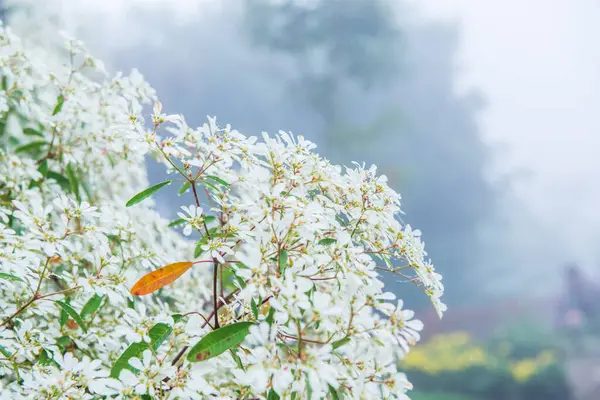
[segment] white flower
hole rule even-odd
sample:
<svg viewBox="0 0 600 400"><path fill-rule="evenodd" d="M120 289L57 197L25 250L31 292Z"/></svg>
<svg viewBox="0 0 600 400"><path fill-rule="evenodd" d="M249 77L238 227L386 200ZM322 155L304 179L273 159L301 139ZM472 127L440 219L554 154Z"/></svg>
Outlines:
<svg viewBox="0 0 600 400"><path fill-rule="evenodd" d="M189 236L192 232L193 229L199 230L203 229L204 220L203 215L203 209L194 205L190 205L189 207L183 206L181 207L185 214L180 212L178 214L179 217L187 222L184 227L183 232L184 236Z"/></svg>
<svg viewBox="0 0 600 400"><path fill-rule="evenodd" d="M153 108L154 113L152 117L155 124L158 125L165 122L177 122L181 120L181 116L173 114L170 115L162 114L162 106L161 102L157 101L156 101Z"/></svg>

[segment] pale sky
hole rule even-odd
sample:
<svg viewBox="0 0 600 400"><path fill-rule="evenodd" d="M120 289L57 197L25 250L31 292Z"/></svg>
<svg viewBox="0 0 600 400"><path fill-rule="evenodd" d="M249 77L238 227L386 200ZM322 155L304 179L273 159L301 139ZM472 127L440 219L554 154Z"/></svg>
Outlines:
<svg viewBox="0 0 600 400"><path fill-rule="evenodd" d="M481 120L482 132L491 141L505 144L506 151L498 155L495 166L498 171L509 171L516 168L526 168L531 175L518 186L518 195L547 228L556 232L556 241L547 246L563 246L591 267L600 268L600 252L595 249L600 243L600 120L600 47L596 41L600 36L600 2L593 0L421 0L412 2L427 17L461 21L462 40L459 58L463 87L474 86L482 90L490 103Z"/></svg>

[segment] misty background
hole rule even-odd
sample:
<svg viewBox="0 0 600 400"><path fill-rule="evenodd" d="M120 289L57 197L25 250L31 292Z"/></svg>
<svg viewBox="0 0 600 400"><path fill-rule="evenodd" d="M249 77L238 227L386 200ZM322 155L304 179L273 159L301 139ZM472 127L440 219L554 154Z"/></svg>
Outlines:
<svg viewBox="0 0 600 400"><path fill-rule="evenodd" d="M600 275L600 254L595 246L600 233L599 189L600 167L596 161L599 95L595 89L599 81L600 51L594 44L600 5L594 1L532 0L525 4L517 0L480 2L471 0L296 0L180 0L76 1L57 1L60 16L106 63L109 71L139 69L156 90L167 111L184 114L189 125L201 125L208 114L248 135L283 130L301 134L319 145L318 152L336 163L348 165L353 161L375 162L403 197L404 221L423 231L427 251L444 277L449 305L546 295L558 291L563 263L574 260L594 275ZM159 197L159 207L166 216L176 215L177 205L187 203L173 192ZM390 280L391 288L402 297L412 296L409 284ZM149 163L150 177L155 182L163 180L163 167Z"/></svg>

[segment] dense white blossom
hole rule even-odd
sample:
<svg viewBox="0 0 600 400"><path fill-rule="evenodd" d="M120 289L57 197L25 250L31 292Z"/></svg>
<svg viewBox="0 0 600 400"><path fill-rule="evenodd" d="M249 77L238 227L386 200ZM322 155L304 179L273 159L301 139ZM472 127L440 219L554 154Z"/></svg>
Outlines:
<svg viewBox="0 0 600 400"><path fill-rule="evenodd" d="M143 395L158 399L343 398L355 399L404 398L410 384L397 365L418 339L422 325L394 294L385 291L379 270L388 270L421 287L440 314L444 311L441 279L426 256L419 232L399 222L400 197L372 165L335 166L315 153L315 145L301 136L280 132L274 136L246 137L228 125L221 128L213 117L197 129L188 126L181 115L166 115L154 92L138 72L107 78L101 62L89 55L81 42L67 37L63 52L23 44L7 27L0 29L0 143L0 347L0 396L4 399L136 399ZM161 218L144 192L148 185L144 161L149 154L165 165L189 205L182 207L175 222ZM133 296L129 291L139 277L168 264L182 277L149 296ZM219 353L193 353L195 344L211 335L220 335L223 343L239 340ZM238 327L237 336L226 336L227 328ZM144 105L153 105L153 112L144 116ZM194 242L185 237L195 232L201 238ZM182 229L182 235L167 225Z"/></svg>

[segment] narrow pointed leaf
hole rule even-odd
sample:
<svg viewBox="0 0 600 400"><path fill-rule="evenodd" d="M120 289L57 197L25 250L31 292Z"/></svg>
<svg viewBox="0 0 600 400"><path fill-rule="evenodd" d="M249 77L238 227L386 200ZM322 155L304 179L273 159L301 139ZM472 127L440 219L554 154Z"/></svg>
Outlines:
<svg viewBox="0 0 600 400"><path fill-rule="evenodd" d="M70 190L69 180L63 175L62 175L57 172L52 171L48 171L46 175L48 178L53 179L60 185L63 189Z"/></svg>
<svg viewBox="0 0 600 400"><path fill-rule="evenodd" d="M63 94L60 94L57 98L57 103L53 111L52 115L54 115L58 114L61 110L63 106L65 98L64 98Z"/></svg>
<svg viewBox="0 0 600 400"><path fill-rule="evenodd" d="M151 272L140 279L131 289L131 294L138 296L149 294L171 283L180 277L180 276L193 266L193 262L177 262L166 266L152 272Z"/></svg>
<svg viewBox="0 0 600 400"><path fill-rule="evenodd" d="M44 147L48 145L49 144L45 141L34 141L18 147L15 149L15 153L34 151L38 152L39 151Z"/></svg>
<svg viewBox="0 0 600 400"><path fill-rule="evenodd" d="M268 393L267 400L280 400L280 396L271 388Z"/></svg>
<svg viewBox="0 0 600 400"><path fill-rule="evenodd" d="M129 360L140 355L149 348L148 344L144 342L140 342L131 344L121 355L117 360L113 366L111 370L110 376L114 378L118 378L120 373L124 369L128 369L134 373L139 372L129 364Z"/></svg>
<svg viewBox="0 0 600 400"><path fill-rule="evenodd" d="M267 316L265 320L269 325L272 325L274 320L275 310L271 305L268 310L268 312Z"/></svg>
<svg viewBox="0 0 600 400"><path fill-rule="evenodd" d="M204 215L203 217L205 221L207 224L215 221L217 217L209 215Z"/></svg>
<svg viewBox="0 0 600 400"><path fill-rule="evenodd" d="M7 358L10 358L12 355L6 348L1 345L0 346L0 354Z"/></svg>
<svg viewBox="0 0 600 400"><path fill-rule="evenodd" d="M336 389L332 387L334 386L328 385L329 387L329 391L331 395L332 400L338 400L340 399L339 395L336 390Z"/></svg>
<svg viewBox="0 0 600 400"><path fill-rule="evenodd" d="M240 322L225 326L210 332L205 336L195 345L191 349L187 357L190 362L194 362L203 361L219 355L226 351L235 347L242 343L249 332L250 327L254 324L250 322Z"/></svg>
<svg viewBox="0 0 600 400"><path fill-rule="evenodd" d="M178 323L183 317L183 315L181 314L173 314L172 317L175 323Z"/></svg>
<svg viewBox="0 0 600 400"><path fill-rule="evenodd" d="M68 304L64 302L60 301L54 301L59 305L60 305L63 310L81 327L84 332L87 332L87 327L86 327L84 322L80 315Z"/></svg>
<svg viewBox="0 0 600 400"><path fill-rule="evenodd" d="M152 327L149 333L149 336L151 340L151 345L156 352L160 346L168 337L172 332L172 327L165 323L158 323Z"/></svg>
<svg viewBox="0 0 600 400"><path fill-rule="evenodd" d="M245 368L240 358L237 353L237 351L240 349L234 348L236 349L231 349L229 350L232 357L234 361L238 367L239 368L245 371Z"/></svg>
<svg viewBox="0 0 600 400"><path fill-rule="evenodd" d="M65 310L61 308L60 312L60 316L59 320L60 326L64 326L68 321L69 317L69 315ZM65 303L69 305L70 305L70 297L66 297L65 299Z"/></svg>
<svg viewBox="0 0 600 400"><path fill-rule="evenodd" d="M288 254L286 250L281 250L279 256L279 268L281 275L284 275L285 271L287 267L288 259Z"/></svg>
<svg viewBox="0 0 600 400"><path fill-rule="evenodd" d="M48 171L48 164L47 160L43 160L40 164L38 168L38 170L42 175L44 179L47 175Z"/></svg>
<svg viewBox="0 0 600 400"><path fill-rule="evenodd" d="M42 350L39 355L38 361L41 365L46 366L51 365L53 364L58 366L58 365L54 359L48 353L45 349L42 349Z"/></svg>
<svg viewBox="0 0 600 400"><path fill-rule="evenodd" d="M318 243L321 245L330 245L336 242L337 242L337 240L333 238L323 238L325 239L321 239Z"/></svg>
<svg viewBox="0 0 600 400"><path fill-rule="evenodd" d="M184 182L186 183L183 183L178 192L179 197L180 196L184 194L191 186L192 185L188 182Z"/></svg>
<svg viewBox="0 0 600 400"><path fill-rule="evenodd" d="M349 337L345 337L345 338L339 340L332 343L332 348L335 349L336 349L344 345L350 341L351 340Z"/></svg>
<svg viewBox="0 0 600 400"><path fill-rule="evenodd" d="M214 190L218 192L220 192L220 189L215 185L210 182L206 181L203 181L203 185L207 186Z"/></svg>
<svg viewBox="0 0 600 400"><path fill-rule="evenodd" d="M11 280L15 281L19 281L23 282L23 279L17 276L11 274L5 273L1 273L0 271L0 279Z"/></svg>
<svg viewBox="0 0 600 400"><path fill-rule="evenodd" d="M83 307L80 313L80 314L83 320L84 319L89 316L93 315L99 308L101 304L102 300L103 297L96 294L90 298Z"/></svg>
<svg viewBox="0 0 600 400"><path fill-rule="evenodd" d="M211 175L210 175L206 177L220 184L225 186L229 186L229 183L222 179L218 177Z"/></svg>
<svg viewBox="0 0 600 400"><path fill-rule="evenodd" d="M182 218L180 218L173 221L168 224L168 227L174 227L185 223L186 221Z"/></svg>
<svg viewBox="0 0 600 400"><path fill-rule="evenodd" d="M44 134L40 131L36 129L28 127L23 129L23 133L26 135L35 136L44 137Z"/></svg>
<svg viewBox="0 0 600 400"><path fill-rule="evenodd" d="M194 251L194 257L197 258L203 253L202 245L205 244L200 241L198 243L197 241Z"/></svg>
<svg viewBox="0 0 600 400"><path fill-rule="evenodd" d="M131 358L139 358L143 352L151 347L156 352L160 346L168 337L172 332L172 328L170 325L163 323L159 323L150 328L149 335L151 339L150 344L143 342L133 343L126 349L115 363L111 369L110 376L114 378L118 378L120 373L123 369L127 369L135 373L137 370L128 363Z"/></svg>
<svg viewBox="0 0 600 400"><path fill-rule="evenodd" d="M256 319L258 319L259 312L258 307L254 299L251 299L251 309L253 314Z"/></svg>
<svg viewBox="0 0 600 400"><path fill-rule="evenodd" d="M138 203L151 196L157 192L163 187L170 184L173 181L165 181L150 187L132 197L126 204L127 208L128 207L132 206Z"/></svg>
<svg viewBox="0 0 600 400"><path fill-rule="evenodd" d="M66 172L69 183L69 186L71 191L75 196L78 202L81 202L81 199L79 189L79 184L74 167L71 163L69 163L66 168Z"/></svg>

